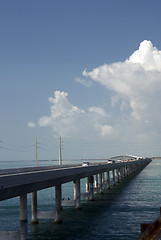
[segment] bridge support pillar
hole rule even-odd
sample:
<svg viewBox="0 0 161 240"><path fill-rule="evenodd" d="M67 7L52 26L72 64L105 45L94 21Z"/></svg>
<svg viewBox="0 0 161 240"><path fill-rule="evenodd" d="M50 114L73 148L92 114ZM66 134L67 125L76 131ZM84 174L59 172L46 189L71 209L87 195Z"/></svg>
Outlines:
<svg viewBox="0 0 161 240"><path fill-rule="evenodd" d="M121 182L120 181L120 169L118 169L116 170L117 174L117 183Z"/></svg>
<svg viewBox="0 0 161 240"><path fill-rule="evenodd" d="M95 178L95 188L98 188L98 175L96 173Z"/></svg>
<svg viewBox="0 0 161 240"><path fill-rule="evenodd" d="M86 181L86 192L89 193L89 180L87 176Z"/></svg>
<svg viewBox="0 0 161 240"><path fill-rule="evenodd" d="M130 174L130 170L128 166L126 166L126 176L129 176Z"/></svg>
<svg viewBox="0 0 161 240"><path fill-rule="evenodd" d="M122 167L121 170L121 179L124 179L124 167Z"/></svg>
<svg viewBox="0 0 161 240"><path fill-rule="evenodd" d="M124 178L126 178L128 174L127 172L127 168L126 165L123 169L124 173Z"/></svg>
<svg viewBox="0 0 161 240"><path fill-rule="evenodd" d="M113 185L115 185L115 169L112 170L113 178Z"/></svg>
<svg viewBox="0 0 161 240"><path fill-rule="evenodd" d="M121 168L121 181L124 177L124 168Z"/></svg>
<svg viewBox="0 0 161 240"><path fill-rule="evenodd" d="M107 188L110 189L110 180L109 171L107 171Z"/></svg>
<svg viewBox="0 0 161 240"><path fill-rule="evenodd" d="M103 171L102 176L102 182L104 185L105 181L105 176Z"/></svg>
<svg viewBox="0 0 161 240"><path fill-rule="evenodd" d="M102 182L102 173L100 173L99 175L99 179L100 193L102 194L103 193Z"/></svg>
<svg viewBox="0 0 161 240"><path fill-rule="evenodd" d="M130 166L129 167L129 175L131 175L134 170L134 168Z"/></svg>
<svg viewBox="0 0 161 240"><path fill-rule="evenodd" d="M81 210L81 203L80 198L81 194L80 191L80 179L79 179L75 181L74 182L74 196L75 204L75 208L79 210L80 208Z"/></svg>
<svg viewBox="0 0 161 240"><path fill-rule="evenodd" d="M61 200L62 196L61 191L61 184L57 185L55 187L55 199L56 203L55 201L56 209L56 214L55 223L56 223L58 224L62 222L61 213Z"/></svg>
<svg viewBox="0 0 161 240"><path fill-rule="evenodd" d="M27 194L23 195L21 195L20 198L20 220L21 236L21 240L27 240Z"/></svg>
<svg viewBox="0 0 161 240"><path fill-rule="evenodd" d="M37 213L37 192L35 191L36 192L32 192L32 207L31 205L32 209L32 215L31 224L38 224Z"/></svg>
<svg viewBox="0 0 161 240"><path fill-rule="evenodd" d="M94 180L93 176L90 176L89 179L89 200L92 201L94 200L94 196L93 185Z"/></svg>

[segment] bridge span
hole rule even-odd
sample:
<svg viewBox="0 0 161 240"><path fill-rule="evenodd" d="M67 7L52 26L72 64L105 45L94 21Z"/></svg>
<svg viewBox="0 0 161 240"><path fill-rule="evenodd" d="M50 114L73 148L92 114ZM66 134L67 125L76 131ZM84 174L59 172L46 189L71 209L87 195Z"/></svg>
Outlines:
<svg viewBox="0 0 161 240"><path fill-rule="evenodd" d="M130 156L124 157L125 158L118 157L107 160L107 162L92 163L88 166L83 167L82 165L78 164L57 166L41 167L35 167L15 169L8 169L0 170L0 201L6 200L15 197L20 196L20 231L11 232L5 231L0 231L0 239L3 240L17 239L26 240L27 238L27 204L27 194L32 192L32 216L31 223L36 224L39 219L51 217L55 219L55 223L62 223L62 218L61 213L63 204L73 204L70 200L65 203L62 199L62 184L73 181L74 183L74 204L76 209L81 209L81 199L80 180L86 177L86 195L90 201L94 200L94 192L96 191L103 194L103 187L110 188L110 185L114 185L130 175L134 172L142 169L151 162L151 158L138 158ZM55 185L55 213L46 213L37 211L37 191L47 188L54 187Z"/></svg>

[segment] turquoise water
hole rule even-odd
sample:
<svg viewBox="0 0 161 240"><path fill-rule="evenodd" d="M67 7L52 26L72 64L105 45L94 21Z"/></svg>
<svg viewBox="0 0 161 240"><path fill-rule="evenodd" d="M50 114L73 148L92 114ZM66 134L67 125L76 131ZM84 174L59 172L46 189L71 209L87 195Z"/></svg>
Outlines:
<svg viewBox="0 0 161 240"><path fill-rule="evenodd" d="M155 160L140 172L125 180L119 184L113 187L109 190L105 190L103 195L96 194L94 202L86 201L82 201L82 210L76 210L72 207L64 208L62 212L63 223L57 226L52 219L48 220L40 220L38 225L30 225L31 213L31 208L30 204L31 200L31 194L28 194L28 232L29 230L28 239L37 240L47 240L51 239L60 240L128 240L138 239L140 232L140 223L150 222L155 220L159 215L159 209L161 205L161 160ZM1 218L0 230L19 230L19 198L14 198L9 200L0 202L0 220ZM43 211L48 210L55 210L54 187L49 189L43 190L38 192L38 209ZM73 200L73 183L63 184L63 197L65 198L69 197ZM81 180L81 187L83 193L85 190L85 180Z"/></svg>

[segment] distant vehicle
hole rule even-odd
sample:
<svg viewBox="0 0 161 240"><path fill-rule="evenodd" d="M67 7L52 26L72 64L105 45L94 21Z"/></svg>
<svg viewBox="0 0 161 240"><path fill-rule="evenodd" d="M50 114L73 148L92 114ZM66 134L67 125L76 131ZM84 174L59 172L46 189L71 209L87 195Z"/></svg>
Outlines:
<svg viewBox="0 0 161 240"><path fill-rule="evenodd" d="M108 163L115 163L115 160L108 160Z"/></svg>
<svg viewBox="0 0 161 240"><path fill-rule="evenodd" d="M108 160L108 163L112 163L112 160Z"/></svg>
<svg viewBox="0 0 161 240"><path fill-rule="evenodd" d="M82 168L83 167L89 166L89 162L85 162L85 160L82 164Z"/></svg>

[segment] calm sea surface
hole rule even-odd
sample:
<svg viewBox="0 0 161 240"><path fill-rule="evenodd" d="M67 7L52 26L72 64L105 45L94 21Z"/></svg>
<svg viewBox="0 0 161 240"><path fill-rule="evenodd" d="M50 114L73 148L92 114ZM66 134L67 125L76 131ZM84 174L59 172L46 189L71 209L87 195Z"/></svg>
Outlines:
<svg viewBox="0 0 161 240"><path fill-rule="evenodd" d="M153 160L147 167L137 174L117 185L109 190L105 190L103 195L95 195L95 201L91 202L87 201L82 201L82 210L78 211L72 207L64 208L62 212L63 223L57 226L52 219L48 220L40 220L38 225L30 225L31 213L31 194L28 194L28 239L33 240L47 240L51 239L58 240L129 240L138 239L140 232L140 223L150 222L155 220L159 215L159 209L161 206L161 160ZM9 200L0 202L0 230L19 230L19 198L14 198ZM42 211L55 210L54 187L49 189L43 190L38 192L38 209ZM73 183L63 184L63 198L66 199L69 197L73 200ZM16 167L22 167L16 162L1 162L1 168ZM81 186L82 192L85 192L85 180L81 180ZM27 166L34 166L34 164L28 161ZM42 162L41 165L52 165L48 162L47 164ZM26 167L26 163L22 164Z"/></svg>

